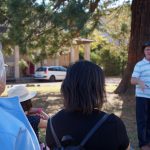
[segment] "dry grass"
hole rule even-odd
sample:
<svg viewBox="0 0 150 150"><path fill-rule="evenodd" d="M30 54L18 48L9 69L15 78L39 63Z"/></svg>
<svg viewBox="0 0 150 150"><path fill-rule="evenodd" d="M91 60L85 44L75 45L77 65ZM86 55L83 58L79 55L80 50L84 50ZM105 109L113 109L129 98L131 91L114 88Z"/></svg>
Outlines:
<svg viewBox="0 0 150 150"><path fill-rule="evenodd" d="M119 95L113 93L114 89L118 86L115 84L108 84L106 85L107 97L107 102L104 104L103 109L103 110L107 112L116 114L117 116L121 117L124 122L127 129L128 135L130 139L130 142L132 146L135 150L138 150L137 145L137 135L136 131L135 112L135 103L134 96L132 95L123 95L119 96ZM60 95L60 86L58 85L54 86L43 86L31 87L27 87L32 91L37 91L38 93L36 98L34 99L37 101L33 101L34 107L42 107L50 116L55 113L62 108L63 104L62 103L62 99ZM42 130L41 134L43 140L44 138L44 132ZM4 95L6 95L6 91L5 90Z"/></svg>

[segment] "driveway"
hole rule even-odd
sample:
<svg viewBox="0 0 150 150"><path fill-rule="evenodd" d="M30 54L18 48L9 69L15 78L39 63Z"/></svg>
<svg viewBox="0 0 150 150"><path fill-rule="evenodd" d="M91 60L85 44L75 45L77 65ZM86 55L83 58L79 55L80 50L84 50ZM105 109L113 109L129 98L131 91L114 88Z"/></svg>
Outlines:
<svg viewBox="0 0 150 150"><path fill-rule="evenodd" d="M32 80L30 78L25 80L21 79L20 81L14 82L16 81L7 83L8 86L11 86L20 84L26 86L43 86L52 85L50 86L57 85L61 85L62 82L58 81L60 82L36 82ZM106 77L105 80L106 84L119 84L121 80L121 78L119 77Z"/></svg>

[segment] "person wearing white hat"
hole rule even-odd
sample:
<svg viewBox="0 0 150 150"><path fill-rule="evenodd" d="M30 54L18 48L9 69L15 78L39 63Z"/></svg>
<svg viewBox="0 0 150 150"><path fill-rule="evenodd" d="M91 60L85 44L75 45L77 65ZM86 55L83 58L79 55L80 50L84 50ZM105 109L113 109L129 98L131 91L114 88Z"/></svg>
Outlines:
<svg viewBox="0 0 150 150"><path fill-rule="evenodd" d="M40 150L40 148L38 140L33 130L24 113L20 105L20 103L18 97L14 97L8 98L0 97L0 121L1 119L0 126L0 150ZM0 95L2 94L5 89L6 81L6 76L4 62L3 55L0 48Z"/></svg>
<svg viewBox="0 0 150 150"><path fill-rule="evenodd" d="M19 100L24 111L29 121L35 132L40 143L41 143L39 139L39 128L46 128L47 126L47 121L49 117L45 112L43 112L41 108L33 108L32 105L32 98L34 98L36 96L37 92L33 91L29 91L25 86L21 85L16 85L18 86L14 86L8 90L8 97L12 97L17 96L19 97Z"/></svg>

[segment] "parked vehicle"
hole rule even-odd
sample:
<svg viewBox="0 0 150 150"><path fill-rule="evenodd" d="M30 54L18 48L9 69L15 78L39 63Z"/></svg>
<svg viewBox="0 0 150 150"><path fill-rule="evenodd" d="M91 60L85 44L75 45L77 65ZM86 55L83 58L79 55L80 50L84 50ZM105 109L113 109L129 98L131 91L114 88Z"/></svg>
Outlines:
<svg viewBox="0 0 150 150"><path fill-rule="evenodd" d="M57 80L63 80L65 78L67 69L65 67L59 66L42 66L38 68L37 67L37 71L36 69L34 76L34 79L39 80L48 80L52 82L56 81Z"/></svg>

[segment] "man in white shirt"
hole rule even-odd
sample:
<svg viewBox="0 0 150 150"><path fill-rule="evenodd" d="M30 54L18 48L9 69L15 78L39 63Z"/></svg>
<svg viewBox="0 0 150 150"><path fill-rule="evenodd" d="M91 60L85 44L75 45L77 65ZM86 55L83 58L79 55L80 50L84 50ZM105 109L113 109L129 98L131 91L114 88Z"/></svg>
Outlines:
<svg viewBox="0 0 150 150"><path fill-rule="evenodd" d="M150 150L150 40L149 42L145 42L142 49L144 53L145 57L135 65L131 80L131 84L136 85L136 113L137 129L138 133L139 147L141 147L141 150Z"/></svg>

